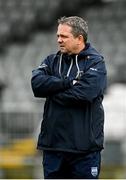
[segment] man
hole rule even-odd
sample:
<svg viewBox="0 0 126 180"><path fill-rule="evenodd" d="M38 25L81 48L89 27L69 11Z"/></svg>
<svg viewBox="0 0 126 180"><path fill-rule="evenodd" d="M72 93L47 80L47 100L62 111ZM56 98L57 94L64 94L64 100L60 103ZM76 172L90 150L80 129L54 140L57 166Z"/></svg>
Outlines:
<svg viewBox="0 0 126 180"><path fill-rule="evenodd" d="M59 45L59 51L55 54L49 55L36 70L33 70L33 74L31 82L34 96L40 98L47 98L45 103L42 123L38 141L38 149L43 150L43 156L44 178L48 179L53 178L66 179L64 178L89 179L98 178L100 171L100 165L101 157L100 153L103 148L103 144L104 134L103 130L104 124L104 113L102 104L103 96L106 86L106 72L105 63L102 56L88 43L87 44L88 28L87 24L81 17L74 16L70 17L63 17L58 20L57 40Z"/></svg>

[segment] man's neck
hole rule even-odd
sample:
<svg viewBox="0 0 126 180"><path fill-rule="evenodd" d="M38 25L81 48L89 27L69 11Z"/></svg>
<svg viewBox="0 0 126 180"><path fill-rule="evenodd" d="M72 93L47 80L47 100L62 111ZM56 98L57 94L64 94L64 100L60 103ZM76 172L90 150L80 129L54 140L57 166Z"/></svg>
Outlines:
<svg viewBox="0 0 126 180"><path fill-rule="evenodd" d="M70 55L75 54L79 54L81 51L85 49L86 45L85 44L81 44L83 45L79 46L77 50L73 53L69 54Z"/></svg>

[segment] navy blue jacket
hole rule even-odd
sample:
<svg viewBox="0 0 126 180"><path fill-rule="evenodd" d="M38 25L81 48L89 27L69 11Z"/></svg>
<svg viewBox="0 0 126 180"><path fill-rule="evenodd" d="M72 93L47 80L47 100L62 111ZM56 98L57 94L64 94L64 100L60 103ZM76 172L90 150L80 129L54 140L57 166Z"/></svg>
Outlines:
<svg viewBox="0 0 126 180"><path fill-rule="evenodd" d="M32 89L35 97L42 98L46 98L41 129L38 140L38 149L53 150L65 151L70 152L84 152L95 151L103 149L104 131L104 112L102 104L103 96L106 86L106 70L105 63L102 56L87 42L85 49L81 51L78 55L73 55L61 54L60 52L48 56L37 69L32 71L33 74L31 79ZM78 82L73 85L73 79L76 79Z"/></svg>

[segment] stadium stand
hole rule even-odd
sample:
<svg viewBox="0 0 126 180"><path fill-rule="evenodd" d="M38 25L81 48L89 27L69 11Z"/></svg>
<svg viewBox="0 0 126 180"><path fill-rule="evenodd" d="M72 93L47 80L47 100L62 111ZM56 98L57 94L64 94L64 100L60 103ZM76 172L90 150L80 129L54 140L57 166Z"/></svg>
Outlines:
<svg viewBox="0 0 126 180"><path fill-rule="evenodd" d="M95 0L86 1L78 0L73 0L73 3L69 2L66 0L37 0L8 0L0 0L0 37L2 37L3 41L9 40L12 41L16 41L20 42L29 40L29 38L35 30L37 31L41 29L42 31L42 29L51 30L54 25L55 20L59 17L65 14L67 15L71 15L80 11L81 4L82 6L83 4L85 8L86 7L86 3L91 4L98 2Z"/></svg>

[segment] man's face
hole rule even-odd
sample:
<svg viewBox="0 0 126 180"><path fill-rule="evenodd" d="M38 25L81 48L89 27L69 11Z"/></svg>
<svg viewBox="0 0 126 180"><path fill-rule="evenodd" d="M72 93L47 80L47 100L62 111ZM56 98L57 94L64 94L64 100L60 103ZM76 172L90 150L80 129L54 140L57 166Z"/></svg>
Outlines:
<svg viewBox="0 0 126 180"><path fill-rule="evenodd" d="M78 47L79 39L78 37L74 37L72 33L72 28L69 26L65 24L59 24L57 32L57 41L59 45L60 50L62 53L75 54L77 53Z"/></svg>

